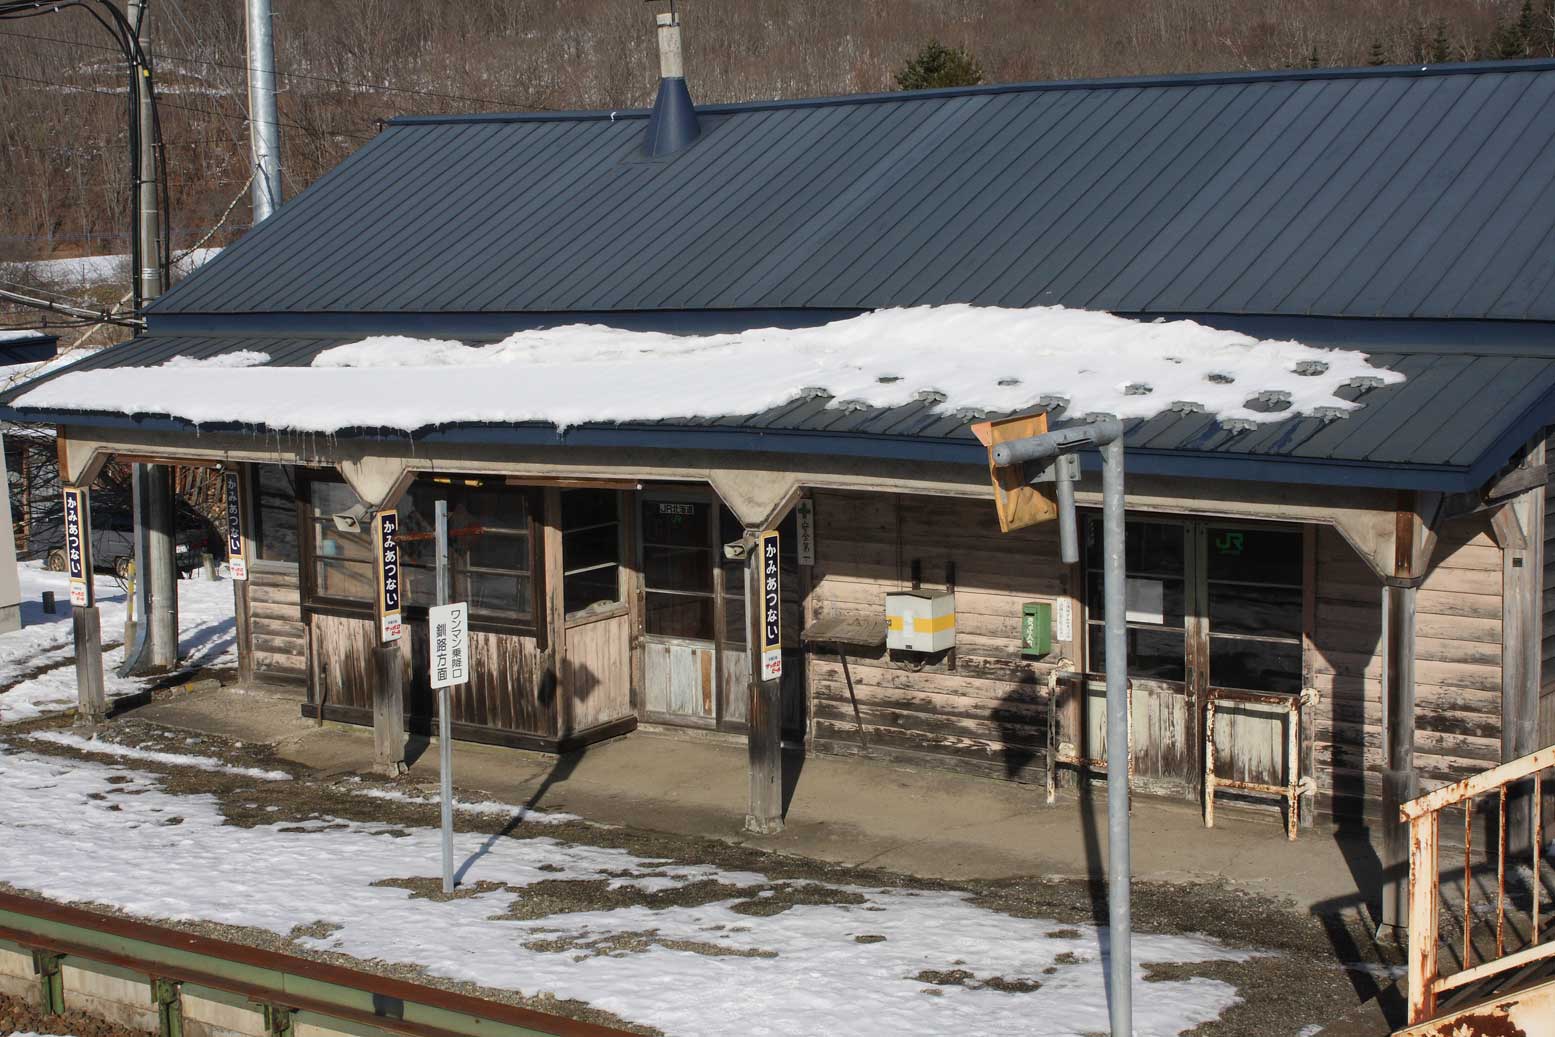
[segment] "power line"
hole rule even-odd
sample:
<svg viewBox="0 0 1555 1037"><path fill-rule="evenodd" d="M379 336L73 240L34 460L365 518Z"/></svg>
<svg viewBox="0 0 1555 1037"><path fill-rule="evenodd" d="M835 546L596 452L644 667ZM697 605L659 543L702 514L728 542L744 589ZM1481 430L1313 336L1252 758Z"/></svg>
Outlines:
<svg viewBox="0 0 1555 1037"><path fill-rule="evenodd" d="M356 82L318 75L276 70L275 76L315 81L349 88L474 103L507 110L562 111L548 106L435 91L398 88L363 82ZM161 54L163 60L179 61L247 72L252 71L251 66L226 63L212 59ZM0 30L0 35L110 50L114 48L99 44L80 44L64 39Z"/></svg>

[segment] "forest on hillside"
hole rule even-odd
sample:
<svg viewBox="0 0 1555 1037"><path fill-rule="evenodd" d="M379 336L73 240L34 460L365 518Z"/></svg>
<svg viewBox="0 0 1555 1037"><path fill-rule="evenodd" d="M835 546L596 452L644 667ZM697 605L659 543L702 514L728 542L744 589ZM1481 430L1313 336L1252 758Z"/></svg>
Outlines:
<svg viewBox="0 0 1555 1037"><path fill-rule="evenodd" d="M966 52L986 82L1202 71L1454 61L1555 56L1555 0L680 0L688 80L698 103L893 90L899 70L930 40ZM663 6L634 0L274 0L286 194L293 195L372 136L383 119L402 113L633 107L649 103L658 73L651 15ZM127 250L128 208L123 64L108 35L80 9L0 23L0 262ZM242 0L151 0L151 36L158 67L175 246L186 246L216 228L210 243L218 245L246 227L249 171Z"/></svg>

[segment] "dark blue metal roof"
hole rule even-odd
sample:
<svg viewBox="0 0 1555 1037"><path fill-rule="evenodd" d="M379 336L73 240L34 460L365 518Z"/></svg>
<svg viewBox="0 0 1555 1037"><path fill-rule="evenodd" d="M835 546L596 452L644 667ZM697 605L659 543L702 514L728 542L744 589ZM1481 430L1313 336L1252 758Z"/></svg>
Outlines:
<svg viewBox="0 0 1555 1037"><path fill-rule="evenodd" d="M644 112L401 119L157 303L152 313L514 313L775 308L861 309L950 302L1013 306L1059 304L1137 314L1194 313L1555 320L1555 62L1522 63L1201 76L1023 85L699 108L702 136L668 161L643 158Z"/></svg>
<svg viewBox="0 0 1555 1037"><path fill-rule="evenodd" d="M1548 328L1526 336L1480 327L1481 345L1467 350L1447 345L1440 322L1421 322L1421 331L1408 350L1386 347L1388 329L1371 327L1362 342L1373 363L1406 373L1406 381L1385 387L1345 389L1339 394L1362 405L1347 417L1330 420L1301 417L1234 432L1203 414L1169 413L1127 425L1128 466L1131 472L1290 482L1462 491L1477 488L1548 421L1555 403L1555 355ZM808 397L756 414L572 427L563 435L548 425L422 429L415 438L489 441L494 437L527 444L669 446L832 454L986 463L986 452L970 433L969 423L989 415L939 411L924 401L893 409L839 407L829 399ZM152 334L88 357L64 371L154 366L178 356L204 358L242 349L267 353L273 366L305 366L322 350L360 339L360 335ZM0 395L0 418L83 422L81 413L43 414L13 406L30 385ZM113 425L130 420L142 427L187 427L149 415L101 415L83 423ZM1278 328L1315 342L1337 332L1306 322L1304 328Z"/></svg>

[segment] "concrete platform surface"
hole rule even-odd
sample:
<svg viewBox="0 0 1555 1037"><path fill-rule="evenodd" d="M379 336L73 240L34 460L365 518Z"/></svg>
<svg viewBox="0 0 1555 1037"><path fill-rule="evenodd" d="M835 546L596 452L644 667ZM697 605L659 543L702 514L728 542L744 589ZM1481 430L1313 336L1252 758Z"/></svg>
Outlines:
<svg viewBox="0 0 1555 1037"><path fill-rule="evenodd" d="M510 803L574 813L591 820L664 832L712 837L783 853L943 879L1102 876L1106 858L1105 794L1100 786L1084 800L1073 790L1062 791L1055 807L1046 807L1042 788L865 760L786 754L788 797L785 831L763 838L742 831L747 799L746 751L741 740L654 731L640 732L563 757L463 742L455 743L455 785ZM1359 887L1376 880L1376 857L1364 835L1341 837L1322 827L1304 830L1296 843L1287 842L1275 812L1217 805L1217 826L1205 830L1197 803L1137 794L1133 811L1133 862L1135 879L1176 882L1224 882L1257 894L1289 899L1297 909L1356 907ZM229 687L142 706L133 715L173 727L275 745L280 757L330 775L373 770L371 730L303 719L296 691ZM411 781L436 785L438 760L435 740L412 738Z"/></svg>

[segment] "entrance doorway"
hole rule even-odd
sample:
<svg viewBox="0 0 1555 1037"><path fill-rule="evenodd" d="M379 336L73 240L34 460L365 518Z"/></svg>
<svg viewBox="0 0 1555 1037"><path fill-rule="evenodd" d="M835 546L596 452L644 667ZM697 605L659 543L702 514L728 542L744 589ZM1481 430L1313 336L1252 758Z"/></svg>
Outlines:
<svg viewBox="0 0 1555 1037"><path fill-rule="evenodd" d="M1135 775L1142 785L1196 793L1202 783L1204 701L1209 687L1298 694L1303 686L1303 644L1311 622L1304 566L1310 547L1302 528L1270 524L1129 518L1126 529L1127 625L1128 669L1133 685L1133 736ZM1226 703L1216 707L1217 774L1263 783L1283 781L1286 711L1274 706ZM1086 524L1085 599L1087 669L1098 673L1104 669L1101 520L1093 516ZM1095 695L1086 699L1084 725L1089 751L1100 756L1105 726L1104 700Z"/></svg>

